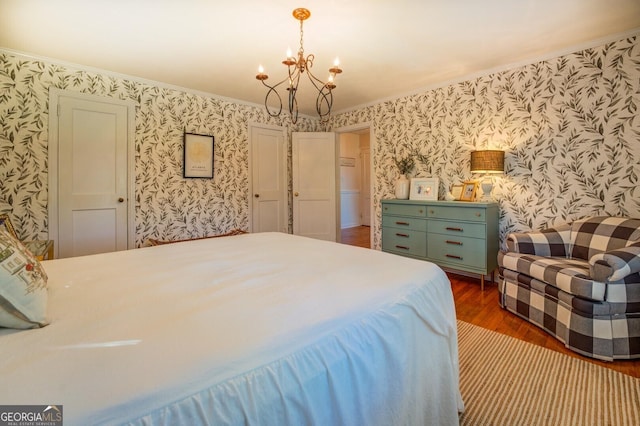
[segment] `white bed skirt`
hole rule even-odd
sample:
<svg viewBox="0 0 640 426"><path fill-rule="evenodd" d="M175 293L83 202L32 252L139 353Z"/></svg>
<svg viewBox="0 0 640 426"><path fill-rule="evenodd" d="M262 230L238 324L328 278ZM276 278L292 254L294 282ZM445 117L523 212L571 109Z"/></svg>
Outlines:
<svg viewBox="0 0 640 426"><path fill-rule="evenodd" d="M456 425L463 406L458 387L458 359L455 311L449 282L442 270L433 264L370 250L277 233L265 233L196 241L107 254L44 262L50 285L50 325L42 329L0 332L0 400L4 404L63 404L65 424L216 425Z"/></svg>

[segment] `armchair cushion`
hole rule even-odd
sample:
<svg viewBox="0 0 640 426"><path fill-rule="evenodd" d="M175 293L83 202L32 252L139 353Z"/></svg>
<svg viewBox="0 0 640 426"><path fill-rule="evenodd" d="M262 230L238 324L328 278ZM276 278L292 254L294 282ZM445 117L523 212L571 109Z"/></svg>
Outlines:
<svg viewBox="0 0 640 426"><path fill-rule="evenodd" d="M623 248L630 244L640 240L640 219L633 219L621 217L610 217L595 217L574 221L571 225L571 250L570 257L586 260L590 260L595 255Z"/></svg>
<svg viewBox="0 0 640 426"><path fill-rule="evenodd" d="M569 259L562 257L550 257L507 252L499 252L498 263L503 268L520 273L553 286L569 294L597 301L603 301L605 297L606 285L602 282L595 282L590 276L590 266L588 262L580 259Z"/></svg>
<svg viewBox="0 0 640 426"><path fill-rule="evenodd" d="M591 275L598 278L608 281L619 281L632 274L640 273L640 242L636 242L625 247L619 249L597 254L591 257L589 261L591 268ZM605 278L600 275L608 273Z"/></svg>

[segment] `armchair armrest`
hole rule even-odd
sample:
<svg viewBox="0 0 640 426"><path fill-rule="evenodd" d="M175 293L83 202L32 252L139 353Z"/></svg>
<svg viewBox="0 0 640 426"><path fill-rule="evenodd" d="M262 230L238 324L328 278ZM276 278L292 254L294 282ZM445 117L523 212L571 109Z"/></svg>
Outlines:
<svg viewBox="0 0 640 426"><path fill-rule="evenodd" d="M590 273L594 279L601 282L610 281L618 281L623 279L629 275L640 272L640 241L626 247L594 255L589 259L590 269Z"/></svg>
<svg viewBox="0 0 640 426"><path fill-rule="evenodd" d="M508 235L506 240L508 251L542 256L567 257L570 252L569 248L570 242L570 235L571 229L570 225L561 225L561 226L540 231L535 231L523 233L512 233Z"/></svg>

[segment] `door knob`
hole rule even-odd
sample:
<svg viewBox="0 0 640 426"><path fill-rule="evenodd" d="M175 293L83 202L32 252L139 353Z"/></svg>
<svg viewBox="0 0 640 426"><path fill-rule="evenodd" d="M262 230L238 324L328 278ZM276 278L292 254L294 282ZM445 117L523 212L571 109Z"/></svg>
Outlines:
<svg viewBox="0 0 640 426"><path fill-rule="evenodd" d="M259 198L259 194L254 194L255 199L256 198Z"/></svg>
<svg viewBox="0 0 640 426"><path fill-rule="evenodd" d="M300 195L298 194L300 193L296 192L295 191L294 196L298 197Z"/></svg>
<svg viewBox="0 0 640 426"><path fill-rule="evenodd" d="M124 202L124 198L120 197L119 199L118 197L118 202L120 203Z"/></svg>

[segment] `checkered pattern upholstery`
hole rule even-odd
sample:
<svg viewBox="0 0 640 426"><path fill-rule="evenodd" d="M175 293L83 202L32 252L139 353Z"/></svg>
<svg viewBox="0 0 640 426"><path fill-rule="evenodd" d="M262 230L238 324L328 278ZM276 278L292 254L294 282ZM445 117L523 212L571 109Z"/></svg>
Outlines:
<svg viewBox="0 0 640 426"><path fill-rule="evenodd" d="M623 279L628 276L633 274L637 275L640 271L640 242L636 242L626 247L597 254L591 257L589 262L593 270L598 265L605 265L610 268L611 274L603 278L609 281L614 281ZM598 274L592 274L594 277Z"/></svg>
<svg viewBox="0 0 640 426"><path fill-rule="evenodd" d="M529 254L541 256L567 257L570 250L570 241L571 225L564 225L559 227L546 229L538 232L522 233L512 233L507 236L507 245L510 252L517 252L523 254Z"/></svg>
<svg viewBox="0 0 640 426"><path fill-rule="evenodd" d="M571 226L571 257L580 259L589 260L595 255L622 248L630 244L640 240L640 219L630 219L618 217L594 217L573 222Z"/></svg>
<svg viewBox="0 0 640 426"><path fill-rule="evenodd" d="M584 355L604 360L640 358L640 219L632 219L612 217L595 217L577 221L571 224L539 232L509 234L507 238L508 251L499 253L500 280L499 287L501 306L506 309L542 328L559 339L569 348Z"/></svg>
<svg viewBox="0 0 640 426"><path fill-rule="evenodd" d="M594 282L590 276L590 266L588 262L580 259L573 259L554 257L548 257L515 253L507 253L499 252L498 257L499 265L511 270L516 271L554 286L567 293L589 299L602 301L605 297L606 284L602 282Z"/></svg>
<svg viewBox="0 0 640 426"><path fill-rule="evenodd" d="M637 304L633 305L591 301L566 293L553 286L514 271L501 268L499 287L501 306L543 329L563 342L567 348L586 356L604 360L640 358L640 308Z"/></svg>

